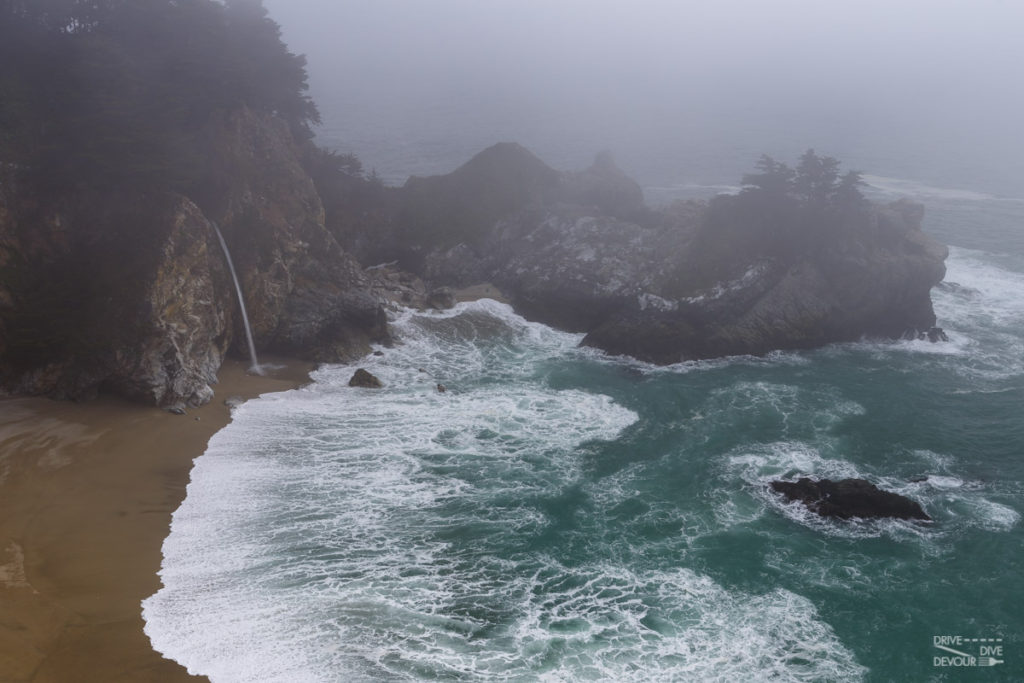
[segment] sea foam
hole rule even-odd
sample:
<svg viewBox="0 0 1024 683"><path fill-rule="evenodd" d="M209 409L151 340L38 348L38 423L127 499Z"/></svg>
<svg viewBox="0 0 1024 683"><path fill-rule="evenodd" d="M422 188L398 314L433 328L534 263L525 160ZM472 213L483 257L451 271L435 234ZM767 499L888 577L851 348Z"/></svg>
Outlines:
<svg viewBox="0 0 1024 683"><path fill-rule="evenodd" d="M586 495L584 446L616 438L638 420L637 414L598 392L553 388L547 380L552 361L597 363L589 353L574 350L579 338L526 322L496 302L477 302L443 314L404 313L395 321L401 343L364 363L386 385L377 391L346 386L353 367L329 366L317 371L313 386L251 401L236 409L232 425L217 434L195 466L185 502L174 516L160 574L164 587L144 603L145 630L159 651L215 681L321 681L473 679L528 680L737 680L766 675L775 680L857 680L866 672L806 598L780 588L759 594L729 590L691 569L646 567L589 557L587 535L567 531L563 501Z"/></svg>

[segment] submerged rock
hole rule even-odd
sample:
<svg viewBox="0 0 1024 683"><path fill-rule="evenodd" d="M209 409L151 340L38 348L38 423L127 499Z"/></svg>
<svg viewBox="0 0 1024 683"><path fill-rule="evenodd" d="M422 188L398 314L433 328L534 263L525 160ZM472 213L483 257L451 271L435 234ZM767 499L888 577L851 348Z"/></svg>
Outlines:
<svg viewBox="0 0 1024 683"><path fill-rule="evenodd" d="M382 382L375 375L362 368L358 368L348 383L350 387L375 388L379 388L383 387Z"/></svg>
<svg viewBox="0 0 1024 683"><path fill-rule="evenodd" d="M827 479L815 480L800 477L797 482L772 481L770 485L773 490L783 495L787 500L801 502L810 510L823 517L846 519L857 517L866 519L879 518L910 519L930 521L931 519L917 502L898 494L882 490L865 480L852 478L835 481Z"/></svg>

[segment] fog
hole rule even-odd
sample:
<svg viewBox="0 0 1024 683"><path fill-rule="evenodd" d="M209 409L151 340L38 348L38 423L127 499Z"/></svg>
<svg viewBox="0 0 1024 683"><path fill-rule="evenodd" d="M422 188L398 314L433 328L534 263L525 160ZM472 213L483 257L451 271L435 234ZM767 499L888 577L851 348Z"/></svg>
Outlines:
<svg viewBox="0 0 1024 683"><path fill-rule="evenodd" d="M884 167L888 157L918 157L921 166L940 164L943 156L977 167L977 173L1021 184L1024 149L1017 129L1024 102L1019 72L1024 63L1024 3L1012 1L861 0L854 2L719 0L702 2L578 0L266 0L266 5L293 51L307 55L311 90L323 113L322 142L358 154L388 177L449 170L451 156L465 155L504 138L525 143L554 164L577 163L598 149L610 147L629 170L653 178L678 160L653 158L654 154L698 156L689 163L704 163L716 153L754 159L761 151L789 156L810 146ZM701 140L700 146L679 146L680 139Z"/></svg>

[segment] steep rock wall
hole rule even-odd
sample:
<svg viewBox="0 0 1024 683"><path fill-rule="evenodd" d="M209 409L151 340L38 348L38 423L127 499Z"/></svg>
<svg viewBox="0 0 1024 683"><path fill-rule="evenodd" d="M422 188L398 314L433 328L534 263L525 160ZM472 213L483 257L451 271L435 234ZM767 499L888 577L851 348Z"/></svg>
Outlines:
<svg viewBox="0 0 1024 683"><path fill-rule="evenodd" d="M183 193L159 188L143 191L115 190L44 197L9 180L0 186L0 391L83 400L103 390L164 407L204 403L213 395L210 386L227 351L245 356L244 332L234 289L211 223L218 223L235 259L258 348L325 362L348 359L367 353L370 343L390 341L378 283L372 282L325 228L323 206L301 162L301 147L279 119L243 109L221 115L206 126L207 178Z"/></svg>

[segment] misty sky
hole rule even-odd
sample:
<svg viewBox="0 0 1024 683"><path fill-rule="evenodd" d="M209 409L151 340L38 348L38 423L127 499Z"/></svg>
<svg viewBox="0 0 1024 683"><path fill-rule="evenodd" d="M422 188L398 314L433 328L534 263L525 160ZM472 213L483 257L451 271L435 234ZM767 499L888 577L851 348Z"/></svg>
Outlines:
<svg viewBox="0 0 1024 683"><path fill-rule="evenodd" d="M699 135L709 120L719 124L712 133L728 144L730 123L738 131L764 127L766 136L810 137L807 146L854 148L868 138L902 140L909 134L921 135L920 146L947 144L959 154L1001 154L1012 169L1011 154L1024 154L1017 129L1024 113L1024 2L1013 0L816 0L614 1L601 0L265 0L292 50L307 55L312 89L328 127L373 145L367 126L391 127L391 135L409 142L418 135L439 140L455 114L445 103L471 110L475 137L531 136L532 129L563 128L565 136L611 137L621 147L653 143L642 136L675 120L682 135Z"/></svg>

